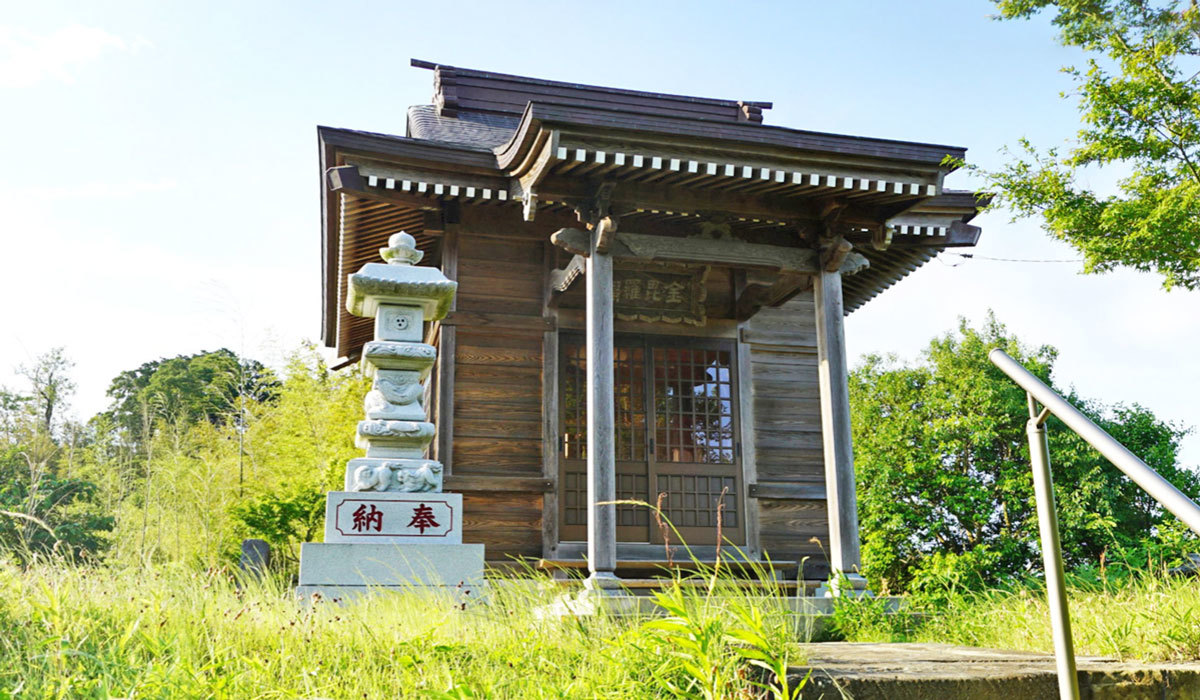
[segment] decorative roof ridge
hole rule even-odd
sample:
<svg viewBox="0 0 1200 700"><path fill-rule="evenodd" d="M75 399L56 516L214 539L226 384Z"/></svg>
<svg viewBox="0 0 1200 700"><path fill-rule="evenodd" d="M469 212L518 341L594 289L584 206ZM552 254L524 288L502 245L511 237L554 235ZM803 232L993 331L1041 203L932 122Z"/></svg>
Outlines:
<svg viewBox="0 0 1200 700"><path fill-rule="evenodd" d="M453 66L414 58L409 60L412 67L446 72L484 79L497 79L523 84L584 90L635 97L643 97L721 106L738 107L743 105L759 109L771 109L774 103L766 101L752 101L718 98L714 98L620 88L546 79Z"/></svg>

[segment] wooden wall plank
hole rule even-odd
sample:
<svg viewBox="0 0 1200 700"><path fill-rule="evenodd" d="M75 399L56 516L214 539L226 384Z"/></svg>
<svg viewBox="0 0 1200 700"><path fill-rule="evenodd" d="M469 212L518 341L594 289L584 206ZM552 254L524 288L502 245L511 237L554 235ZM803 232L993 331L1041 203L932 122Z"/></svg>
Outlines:
<svg viewBox="0 0 1200 700"><path fill-rule="evenodd" d="M458 380L469 383L474 382L531 385L536 384L540 385L541 379L541 369L532 367L518 367L469 364L459 367L456 376Z"/></svg>
<svg viewBox="0 0 1200 700"><path fill-rule="evenodd" d="M541 353L540 348L533 350L525 348L499 347L491 347L473 344L459 343L457 347L456 361L461 364L480 364L498 366L527 367L541 367Z"/></svg>
<svg viewBox="0 0 1200 700"><path fill-rule="evenodd" d="M752 404L757 481L764 485L763 496L752 500L759 520L760 543L768 555L777 559L810 559L803 576L818 579L828 574L828 564L819 546L810 540L827 541L828 528L826 501L810 497L823 493L824 469L819 381L817 371L815 316L811 290L776 308L763 309L746 323L739 336L750 350L749 379L752 386ZM757 484L753 493L760 494Z"/></svg>
<svg viewBox="0 0 1200 700"><path fill-rule="evenodd" d="M541 282L541 263L534 264L492 259L463 258L460 262L458 271L460 280L493 279L526 281L531 280L540 286Z"/></svg>
<svg viewBox="0 0 1200 700"><path fill-rule="evenodd" d="M806 579L822 579L828 575L829 567L823 548L828 548L828 515L825 502L814 500L793 501L789 500L759 500L758 504L762 544L765 551L772 559L805 561L801 575ZM815 537L820 543L813 542Z"/></svg>
<svg viewBox="0 0 1200 700"><path fill-rule="evenodd" d="M461 288L457 298L458 310L462 311L509 314L535 316L540 312L542 305L542 299L519 299L499 297L487 292L485 287Z"/></svg>
<svg viewBox="0 0 1200 700"><path fill-rule="evenodd" d="M766 455L771 451L788 450L813 450L822 449L823 442L820 428L813 429L785 431L761 429L757 431L756 449Z"/></svg>
<svg viewBox="0 0 1200 700"><path fill-rule="evenodd" d="M460 248L460 260L477 260L503 262L518 264L539 265L542 261L542 253L540 245L533 243L527 243L503 239L478 236L473 234L469 234L464 238Z"/></svg>
<svg viewBox="0 0 1200 700"><path fill-rule="evenodd" d="M516 335L494 333L489 330L483 330L464 327L460 329L459 346L489 347L496 348L519 348L536 352L540 357L541 347L541 333L528 333Z"/></svg>
<svg viewBox="0 0 1200 700"><path fill-rule="evenodd" d="M455 446L463 451L463 464L481 462L487 464L509 463L524 464L531 462L539 464L538 470L540 473L541 439L519 439L497 440L488 438L456 437ZM467 452L472 456L467 461Z"/></svg>
<svg viewBox="0 0 1200 700"><path fill-rule="evenodd" d="M541 494L493 493L486 494L466 492L463 501L463 542L485 544L485 556L488 561L511 562L511 557L541 557Z"/></svg>
<svg viewBox="0 0 1200 700"><path fill-rule="evenodd" d="M508 383L497 381L476 381L468 382L462 382L458 388L457 397L461 400L477 402L494 402L502 404L521 403L528 403L536 406L541 402L540 389L537 385L516 381ZM497 415L497 419L504 416Z"/></svg>
<svg viewBox="0 0 1200 700"><path fill-rule="evenodd" d="M543 426L542 345L549 323L542 317L544 242L533 238L483 235L474 230L462 230L459 238L457 273L459 287L457 311L445 323L457 329L453 450L456 474L446 484L464 493L464 541L484 543L489 562L511 562L510 556L541 557L543 553L543 495L552 496L553 480L543 472ZM537 493L520 493L523 488Z"/></svg>
<svg viewBox="0 0 1200 700"><path fill-rule="evenodd" d="M505 416L498 416L491 419L481 419L477 418L457 420L455 424L455 436L462 437L514 438L521 439L542 439L542 420L514 420Z"/></svg>
<svg viewBox="0 0 1200 700"><path fill-rule="evenodd" d="M554 487L553 481L540 477L524 477L485 475L456 475L445 478L444 489L451 492L478 492L485 493L499 492L548 493L552 491Z"/></svg>
<svg viewBox="0 0 1200 700"><path fill-rule="evenodd" d="M526 421L540 421L541 413L540 401L529 401L525 400L474 402L463 399L458 402L455 407L455 417L460 420L479 419L495 419L498 413L503 415L510 419ZM460 391L459 396L461 400L463 395Z"/></svg>

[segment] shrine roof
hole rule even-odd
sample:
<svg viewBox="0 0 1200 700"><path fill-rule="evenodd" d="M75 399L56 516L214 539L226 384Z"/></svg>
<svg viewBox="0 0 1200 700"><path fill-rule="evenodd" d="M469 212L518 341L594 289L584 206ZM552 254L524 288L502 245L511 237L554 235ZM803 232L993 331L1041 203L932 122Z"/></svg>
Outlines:
<svg viewBox="0 0 1200 700"><path fill-rule="evenodd" d="M822 202L836 199L890 231L879 247L872 248L866 228L851 228L855 247L872 263L866 271L845 280L846 312L856 309L949 246L973 246L980 230L966 224L985 203L972 192L943 189L942 179L967 152L955 146L820 132L763 124L763 113L772 103L686 96L562 82L414 61L412 65L434 71L433 102L408 108L404 136L331 127L318 127L322 179L324 319L324 341L346 353L357 348L370 329L344 312L346 274L373 257L380 241L403 227L430 253L440 244L438 230L422 228L450 205L509 212L524 205L526 219L571 214L572 202L601 179L621 183L613 197L624 197L630 225L685 224L716 212L744 232L782 227L799 218L814 219ZM333 170L349 171L336 187L329 179Z"/></svg>

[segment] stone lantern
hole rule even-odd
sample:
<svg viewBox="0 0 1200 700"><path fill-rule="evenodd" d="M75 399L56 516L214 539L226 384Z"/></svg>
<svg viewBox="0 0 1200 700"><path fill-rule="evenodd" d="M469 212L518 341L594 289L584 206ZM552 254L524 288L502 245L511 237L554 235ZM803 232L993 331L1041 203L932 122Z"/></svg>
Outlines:
<svg viewBox="0 0 1200 700"><path fill-rule="evenodd" d="M484 545L462 543L462 495L442 493L442 465L424 455L436 432L425 411L423 384L435 363L437 348L423 342L425 323L439 320L447 314L458 285L436 268L415 266L423 255L410 235L402 231L390 237L388 246L379 252L387 263L368 263L348 278L347 310L354 315L374 318L374 340L365 344L361 361L373 384L364 401L365 417L357 426L356 444L367 451L365 457L350 460L346 468L344 490L327 493L325 542L302 544L298 593L344 599L371 588L448 587L465 593L483 581Z"/></svg>

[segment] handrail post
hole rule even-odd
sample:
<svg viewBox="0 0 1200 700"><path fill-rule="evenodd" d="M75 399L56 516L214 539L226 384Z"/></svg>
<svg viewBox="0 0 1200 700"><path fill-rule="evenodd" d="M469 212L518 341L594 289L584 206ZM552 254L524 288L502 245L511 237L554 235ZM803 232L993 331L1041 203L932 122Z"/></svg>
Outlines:
<svg viewBox="0 0 1200 700"><path fill-rule="evenodd" d="M1048 606L1051 619L1060 700L1079 700L1079 691L1064 575L1064 571L1055 502L1047 436L1044 423L1047 413L1038 414L1033 396L1028 394L1030 417L1026 424L1045 573Z"/></svg>
<svg viewBox="0 0 1200 700"><path fill-rule="evenodd" d="M1164 507L1200 535L1200 506L1150 467L1000 348L992 348L988 358L1026 392L1030 417L1027 426L1036 502L1059 684L1060 698L1078 700L1079 694L1066 594L1048 445L1044 423L1053 414ZM1039 401L1044 407L1038 411Z"/></svg>

